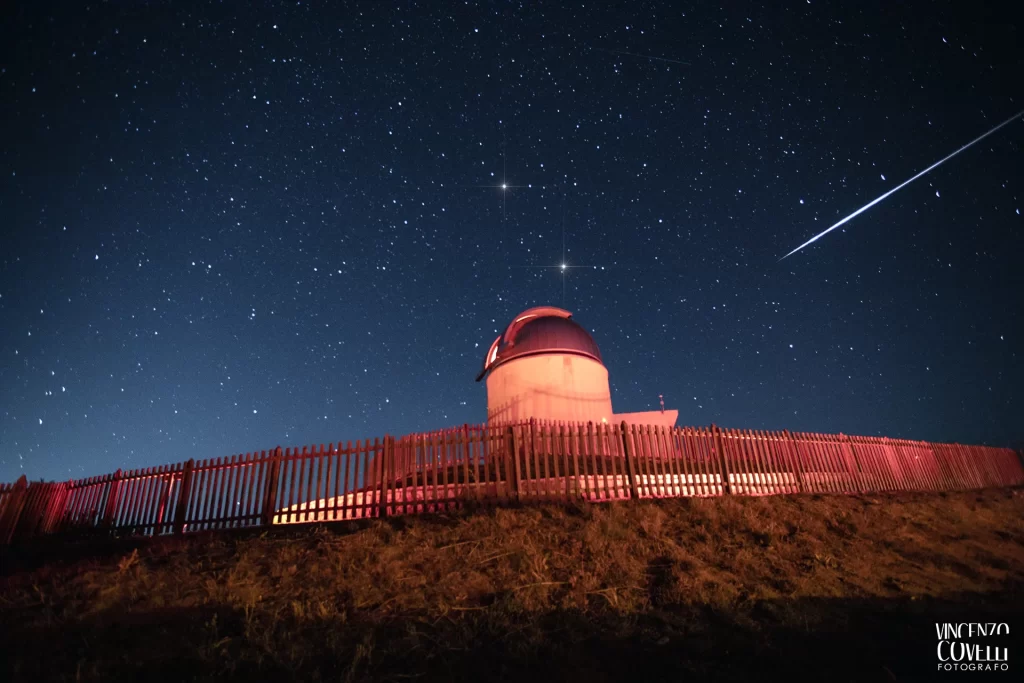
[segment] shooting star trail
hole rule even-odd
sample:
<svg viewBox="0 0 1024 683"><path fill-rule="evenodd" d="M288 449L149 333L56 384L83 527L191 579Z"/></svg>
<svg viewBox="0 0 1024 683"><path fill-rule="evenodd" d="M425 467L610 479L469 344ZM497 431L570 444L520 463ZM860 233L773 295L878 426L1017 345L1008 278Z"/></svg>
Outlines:
<svg viewBox="0 0 1024 683"><path fill-rule="evenodd" d="M683 61L664 57L642 54L625 51L621 50L604 48L591 46L587 46L589 49L601 51L609 53L622 55L645 59L654 60L683 65L690 65L690 62Z"/></svg>
<svg viewBox="0 0 1024 683"><path fill-rule="evenodd" d="M846 223L894 193L942 164L1000 129L1023 115L1024 110L1016 114L968 143L912 177L872 201L799 246L778 260L780 262L811 244L830 232Z"/></svg>

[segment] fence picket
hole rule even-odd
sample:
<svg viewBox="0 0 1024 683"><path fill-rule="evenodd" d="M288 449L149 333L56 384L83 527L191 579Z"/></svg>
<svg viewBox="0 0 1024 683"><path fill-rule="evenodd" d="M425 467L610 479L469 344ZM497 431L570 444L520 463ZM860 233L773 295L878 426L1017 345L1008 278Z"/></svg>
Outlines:
<svg viewBox="0 0 1024 683"><path fill-rule="evenodd" d="M661 445L657 436L657 426L645 425L645 436L648 442L652 460L653 470L653 481L654 487L653 492L657 498L665 497L667 493L665 485L666 479L664 454L661 449Z"/></svg>
<svg viewBox="0 0 1024 683"><path fill-rule="evenodd" d="M145 533L144 530L148 522L148 512L151 502L156 478L155 473L157 468L148 468L142 471L142 478L138 503L135 513L135 518L132 529L132 533Z"/></svg>
<svg viewBox="0 0 1024 683"><path fill-rule="evenodd" d="M605 501L615 499L614 481L609 482L607 465L602 440L602 434L603 424L596 424L594 429L588 436L589 444L593 458L594 466L594 473L598 495L597 500Z"/></svg>
<svg viewBox="0 0 1024 683"><path fill-rule="evenodd" d="M761 465L764 489L768 495L776 495L784 492L777 472L779 468L774 457L769 440L761 430L751 430L751 434Z"/></svg>
<svg viewBox="0 0 1024 683"><path fill-rule="evenodd" d="M638 467L638 490L640 497L645 498L652 497L650 472L651 468L651 461L649 451L649 442L645 437L644 430L642 425L630 425L630 429L633 439Z"/></svg>
<svg viewBox="0 0 1024 683"><path fill-rule="evenodd" d="M358 454L354 452L352 442L347 441L343 450L339 441L338 466L338 477L335 488L335 518L342 520L350 518L350 495L353 491L350 487L350 480L353 476L353 468L358 474ZM344 462L344 479L342 479L341 469Z"/></svg>
<svg viewBox="0 0 1024 683"><path fill-rule="evenodd" d="M704 497L715 495L715 486L709 466L705 440L702 436L699 429L687 427L682 430L688 462L691 470L697 478L695 482L695 495Z"/></svg>
<svg viewBox="0 0 1024 683"><path fill-rule="evenodd" d="M142 471L138 469L129 470L129 482L128 495L126 496L119 525L122 528L130 532L135 522L137 510L141 496L141 490L143 487L144 479L140 476Z"/></svg>
<svg viewBox="0 0 1024 683"><path fill-rule="evenodd" d="M470 493L470 468L471 446L469 438L469 429L468 424L465 424L462 431L459 434L462 455L463 475L463 485L464 497L468 500Z"/></svg>
<svg viewBox="0 0 1024 683"><path fill-rule="evenodd" d="M246 516L246 526L252 523L253 517L258 513L254 508L255 499L254 494L259 487L263 465L263 461L260 455L255 451L246 455L248 474L248 479L246 487L244 508Z"/></svg>
<svg viewBox="0 0 1024 683"><path fill-rule="evenodd" d="M219 494L221 501L217 514L219 522L217 528L224 528L228 526L227 518L231 517L232 504L231 506L232 498L231 494L232 486L232 479L235 472L237 460L237 455L233 455L225 459L223 466L222 479Z"/></svg>
<svg viewBox="0 0 1024 683"><path fill-rule="evenodd" d="M766 451L764 441L756 430L743 430L747 434L756 470L756 480L759 490L762 495L771 495L777 493L776 487L771 477L771 471L769 463L769 456Z"/></svg>
<svg viewBox="0 0 1024 683"><path fill-rule="evenodd" d="M670 441L670 433L668 427L661 425L655 428L656 436L663 459L664 483L665 497L678 497L681 493L678 488L680 479L676 470L676 459L674 456L675 451L673 445Z"/></svg>
<svg viewBox="0 0 1024 683"><path fill-rule="evenodd" d="M103 507L110 498L110 490L113 484L108 477L94 477L88 485L83 508L80 514L92 524L94 519L99 520L104 512ZM126 509L130 504L134 482L131 476L132 470L121 473L121 479L118 486L118 494L115 500L112 517L111 529L120 529L124 523L126 515Z"/></svg>
<svg viewBox="0 0 1024 683"><path fill-rule="evenodd" d="M333 502L333 519L345 519L346 515L349 487L350 468L352 457L351 453L352 449L351 441L348 441L343 449L341 442L338 442L338 450L336 456L336 472ZM341 471L343 458L345 471L343 482Z"/></svg>
<svg viewBox="0 0 1024 683"><path fill-rule="evenodd" d="M152 534L152 526L161 490L162 476L164 466L150 468L152 474L142 510L140 522L141 526L141 533L148 535Z"/></svg>
<svg viewBox="0 0 1024 683"><path fill-rule="evenodd" d="M681 477L678 470L678 461L670 427L662 425L657 427L659 445L664 458L664 467L666 479L666 497L678 497L682 495L681 484Z"/></svg>
<svg viewBox="0 0 1024 683"><path fill-rule="evenodd" d="M691 495L701 497L711 496L711 482L707 475L702 458L703 453L697 431L692 428L684 427L678 430L684 461L684 465L687 469L689 477L692 477L693 491Z"/></svg>
<svg viewBox="0 0 1024 683"><path fill-rule="evenodd" d="M757 434L750 430L738 430L739 433L743 434L747 444L753 471L752 474L756 492L760 495L769 495L772 493L771 488L768 483L767 471Z"/></svg>
<svg viewBox="0 0 1024 683"><path fill-rule="evenodd" d="M819 486L819 490L823 492L834 493L841 493L841 486L833 474L832 467L822 443L817 433L807 433L808 444L813 455L812 461L816 466L818 472Z"/></svg>

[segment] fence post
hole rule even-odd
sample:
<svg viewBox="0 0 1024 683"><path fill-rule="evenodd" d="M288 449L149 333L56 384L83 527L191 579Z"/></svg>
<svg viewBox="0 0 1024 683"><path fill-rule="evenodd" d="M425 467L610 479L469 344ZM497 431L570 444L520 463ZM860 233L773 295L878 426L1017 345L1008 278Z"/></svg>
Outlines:
<svg viewBox="0 0 1024 683"><path fill-rule="evenodd" d="M182 476L182 481L175 509L174 526L173 530L175 534L180 534L184 533L187 511L191 488L194 463L194 459L190 459L183 465Z"/></svg>
<svg viewBox="0 0 1024 683"><path fill-rule="evenodd" d="M629 482L631 497L634 500L639 500L635 471L635 454L632 447L627 422L623 420L620 427L622 440L624 451L627 475Z"/></svg>
<svg viewBox="0 0 1024 683"><path fill-rule="evenodd" d="M528 490L532 491L533 495L535 499L541 496L547 498L547 482L545 481L543 486L543 494L540 494L542 477L541 473L539 456L537 440L534 429L536 419L531 417L529 423L529 439L528 454L525 459L527 479L530 479L530 460L533 460L532 482L528 484ZM543 443L542 443L539 450L544 451Z"/></svg>
<svg viewBox="0 0 1024 683"><path fill-rule="evenodd" d="M723 484L723 493L730 495L734 494L732 488L729 478L729 472L725 455L723 442L720 429L715 424L711 424L711 429L713 434L715 449L718 453L722 472Z"/></svg>
<svg viewBox="0 0 1024 683"><path fill-rule="evenodd" d="M470 467L470 457L473 452L471 437L468 423L463 425L463 446L464 462L463 469L465 482L465 486L464 490L467 498L471 496L470 492L482 494L484 489L470 488L470 479L476 485L478 476L477 458L474 458L472 467ZM479 456L482 449L482 441L481 448L475 455Z"/></svg>
<svg viewBox="0 0 1024 683"><path fill-rule="evenodd" d="M507 477L511 485L514 499L516 502L520 502L520 453L519 455L520 448L519 437L513 426L508 426L508 433L510 437L511 457L511 467L508 468Z"/></svg>
<svg viewBox="0 0 1024 683"><path fill-rule="evenodd" d="M380 489L381 495L379 505L378 517L386 517L388 514L388 497L389 481L393 462L393 437L386 435L383 440L381 455L380 480ZM444 468L448 468L447 455L447 449L446 446L444 450L445 456ZM453 475L457 470L457 466L453 466ZM447 491L445 491L445 496L447 499Z"/></svg>
<svg viewBox="0 0 1024 683"><path fill-rule="evenodd" d="M269 471L265 482L265 486L263 494L263 504L261 516L261 525L266 526L272 525L277 505L277 491L281 466L282 450L279 445L273 452L270 461Z"/></svg>
<svg viewBox="0 0 1024 683"><path fill-rule="evenodd" d="M112 527L116 511L121 481L123 474L122 470L118 469L113 473L111 482L108 488L107 493L103 516L100 525L103 529Z"/></svg>

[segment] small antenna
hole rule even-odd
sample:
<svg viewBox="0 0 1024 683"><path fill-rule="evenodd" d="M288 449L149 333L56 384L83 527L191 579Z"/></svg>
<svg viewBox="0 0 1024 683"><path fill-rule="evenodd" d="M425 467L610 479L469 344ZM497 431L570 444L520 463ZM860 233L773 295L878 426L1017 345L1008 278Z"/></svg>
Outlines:
<svg viewBox="0 0 1024 683"><path fill-rule="evenodd" d="M665 408L664 404L663 395L659 393L659 398L661 413L665 413Z"/></svg>

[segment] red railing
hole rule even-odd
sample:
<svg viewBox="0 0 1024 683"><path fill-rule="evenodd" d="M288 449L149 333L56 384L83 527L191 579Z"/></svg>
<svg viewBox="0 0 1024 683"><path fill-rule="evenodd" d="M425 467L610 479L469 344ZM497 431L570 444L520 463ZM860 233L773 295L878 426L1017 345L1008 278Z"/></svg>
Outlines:
<svg viewBox="0 0 1024 683"><path fill-rule="evenodd" d="M470 503L601 501L685 496L764 495L795 493L866 493L900 491L949 491L1024 484L1024 467L1017 453L1011 449L856 436L684 427L572 424L535 421L530 423L464 426L441 431L361 441L265 451L128 471L72 481L0 484L0 545L41 535L74 530L156 535L198 530L350 519L444 511Z"/></svg>

